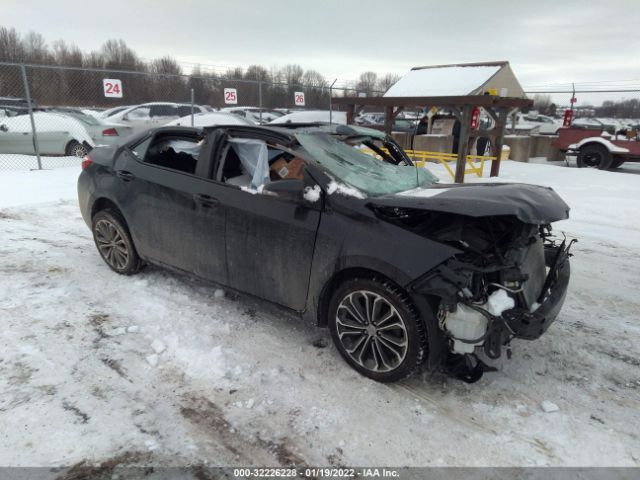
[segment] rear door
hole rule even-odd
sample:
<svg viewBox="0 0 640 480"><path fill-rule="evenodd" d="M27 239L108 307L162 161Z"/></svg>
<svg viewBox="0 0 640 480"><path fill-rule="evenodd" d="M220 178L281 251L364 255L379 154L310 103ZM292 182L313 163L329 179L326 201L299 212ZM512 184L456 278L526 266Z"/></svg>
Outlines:
<svg viewBox="0 0 640 480"><path fill-rule="evenodd" d="M210 160L212 143L215 139L208 137L198 146L198 133L186 135L183 130L178 132L165 131L158 133L130 149L125 149L117 159L114 168L119 184L119 202L129 226L137 249L144 258L223 284L227 284L225 241L225 211L215 197L216 185L202 173L208 171L207 165ZM157 156L154 149L162 150L163 142L170 144L172 149L183 149L179 154L165 160ZM191 162L183 162L187 157L181 153L193 152L197 150L195 169Z"/></svg>

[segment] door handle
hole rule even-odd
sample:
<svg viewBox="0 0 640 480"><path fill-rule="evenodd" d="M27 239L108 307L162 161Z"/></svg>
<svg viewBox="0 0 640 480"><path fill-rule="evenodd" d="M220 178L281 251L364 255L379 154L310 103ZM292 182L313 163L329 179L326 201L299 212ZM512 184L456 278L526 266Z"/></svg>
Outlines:
<svg viewBox="0 0 640 480"><path fill-rule="evenodd" d="M194 194L194 198L196 201L198 203L204 207L208 208L211 207L215 207L219 205L219 200L215 198L205 194Z"/></svg>
<svg viewBox="0 0 640 480"><path fill-rule="evenodd" d="M116 174L118 177L127 182L132 180L136 177L133 174L127 171L117 171Z"/></svg>

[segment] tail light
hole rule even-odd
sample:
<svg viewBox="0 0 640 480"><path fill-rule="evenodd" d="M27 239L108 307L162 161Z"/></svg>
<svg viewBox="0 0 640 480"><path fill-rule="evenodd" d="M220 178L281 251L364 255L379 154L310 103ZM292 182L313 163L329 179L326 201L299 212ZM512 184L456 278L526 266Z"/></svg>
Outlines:
<svg viewBox="0 0 640 480"><path fill-rule="evenodd" d="M92 163L92 160L88 155L84 157L81 163L81 166L82 170L83 170L89 167Z"/></svg>
<svg viewBox="0 0 640 480"><path fill-rule="evenodd" d="M118 132L117 132L116 128L110 128L103 130L102 133L103 136L118 136Z"/></svg>

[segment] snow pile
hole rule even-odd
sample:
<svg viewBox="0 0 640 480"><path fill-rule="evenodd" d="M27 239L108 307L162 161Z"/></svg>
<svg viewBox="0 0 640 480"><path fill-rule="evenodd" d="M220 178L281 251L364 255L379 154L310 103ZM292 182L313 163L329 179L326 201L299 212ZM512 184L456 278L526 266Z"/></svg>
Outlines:
<svg viewBox="0 0 640 480"><path fill-rule="evenodd" d="M357 198L362 199L366 198L362 192L355 188L336 181L332 180L327 187L327 193L330 195L336 193L347 196L351 196Z"/></svg>
<svg viewBox="0 0 640 480"><path fill-rule="evenodd" d="M398 193L395 195L406 196L412 196L417 197L428 198L433 197L450 190L449 188L417 188Z"/></svg>
<svg viewBox="0 0 640 480"><path fill-rule="evenodd" d="M151 347L154 352L159 355L163 353L166 349L166 344L161 340L157 339L152 342Z"/></svg>
<svg viewBox="0 0 640 480"><path fill-rule="evenodd" d="M256 188L253 188L249 186L242 186L240 187L242 191L255 195L258 194L266 193L264 190L264 185L260 185Z"/></svg>
<svg viewBox="0 0 640 480"><path fill-rule="evenodd" d="M321 195L321 190L319 186L317 185L312 186L314 187L309 186L305 187L304 193L303 195L304 199L312 203L316 202L320 199Z"/></svg>
<svg viewBox="0 0 640 480"><path fill-rule="evenodd" d="M554 403L548 400L545 400L541 402L541 408L545 413L549 413L556 412L560 410L558 406Z"/></svg>
<svg viewBox="0 0 640 480"><path fill-rule="evenodd" d="M489 296L487 301L486 308L488 312L495 316L500 316L505 311L510 309L514 307L515 305L514 299L510 297L506 291L502 289L498 289Z"/></svg>
<svg viewBox="0 0 640 480"><path fill-rule="evenodd" d="M226 358L221 345L218 345L206 350L199 347L192 347L189 338L183 342L175 344L170 353L172 360L182 368L185 374L193 378L201 378L211 380L220 380L226 375L228 370Z"/></svg>

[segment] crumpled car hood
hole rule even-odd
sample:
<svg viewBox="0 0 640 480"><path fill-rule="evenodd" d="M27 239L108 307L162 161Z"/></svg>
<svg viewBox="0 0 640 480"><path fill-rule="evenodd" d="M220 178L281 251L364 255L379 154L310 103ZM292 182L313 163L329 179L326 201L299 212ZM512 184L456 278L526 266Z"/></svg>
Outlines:
<svg viewBox="0 0 640 480"><path fill-rule="evenodd" d="M371 198L369 204L376 206L409 208L465 215L476 217L506 215L513 215L523 222L533 224L545 224L569 218L569 207L553 189L536 185L504 183L481 183L476 184L450 185L437 185L427 188L418 188L394 194Z"/></svg>

